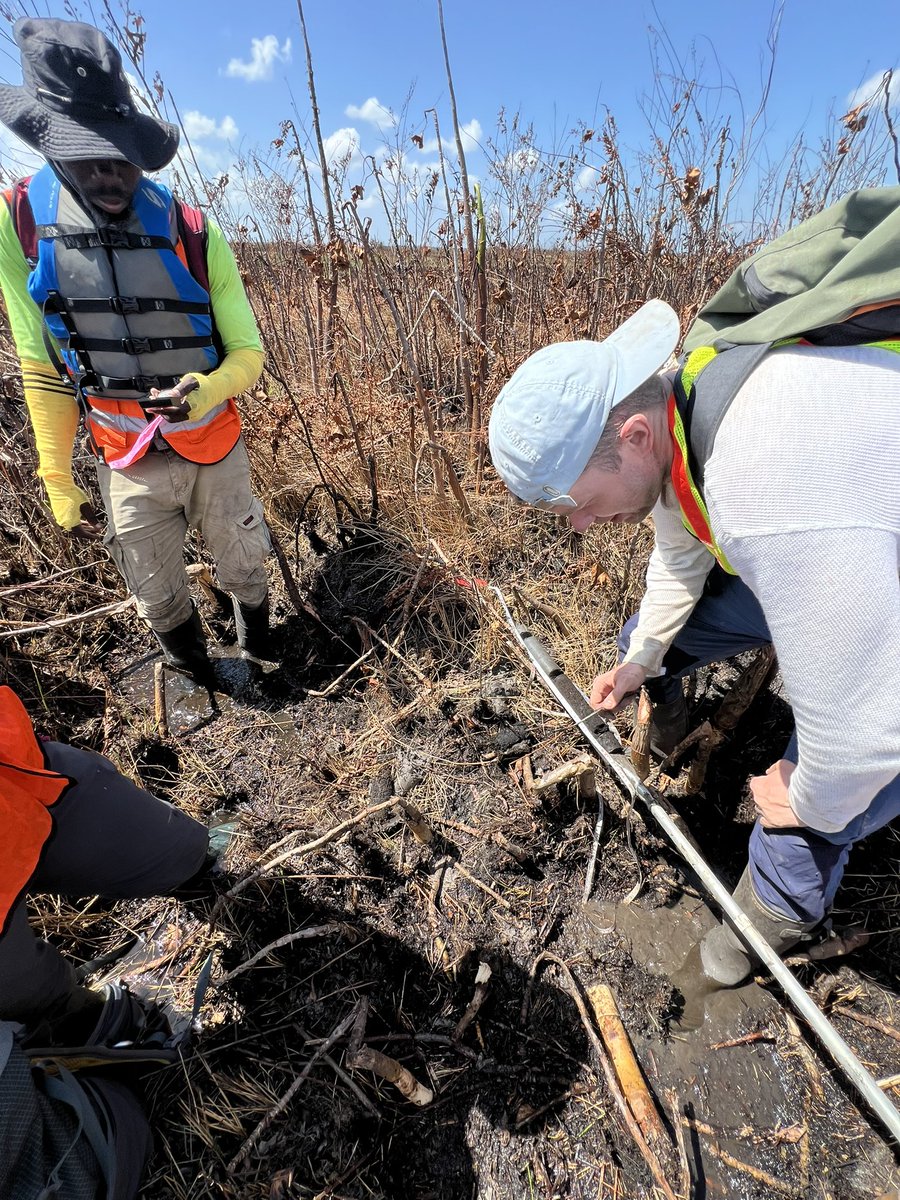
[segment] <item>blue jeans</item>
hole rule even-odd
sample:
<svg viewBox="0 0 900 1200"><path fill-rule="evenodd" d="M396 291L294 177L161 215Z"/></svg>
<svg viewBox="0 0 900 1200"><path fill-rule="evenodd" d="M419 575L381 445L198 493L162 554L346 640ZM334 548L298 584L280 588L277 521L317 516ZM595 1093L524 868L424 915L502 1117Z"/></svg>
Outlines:
<svg viewBox="0 0 900 1200"><path fill-rule="evenodd" d="M900 775L874 796L867 810L838 832L824 833L803 828L769 830L758 819L751 833L749 847L750 871L759 900L776 912L802 922L822 921L831 905L843 875L852 845L900 816ZM647 689L654 703L670 701L681 693L681 678L699 667L768 643L771 639L760 605L748 587L716 566L711 573L707 589L663 660L665 674L648 682ZM623 627L619 639L620 654L624 656L637 621L637 613ZM782 757L797 762L797 742L794 734Z"/></svg>

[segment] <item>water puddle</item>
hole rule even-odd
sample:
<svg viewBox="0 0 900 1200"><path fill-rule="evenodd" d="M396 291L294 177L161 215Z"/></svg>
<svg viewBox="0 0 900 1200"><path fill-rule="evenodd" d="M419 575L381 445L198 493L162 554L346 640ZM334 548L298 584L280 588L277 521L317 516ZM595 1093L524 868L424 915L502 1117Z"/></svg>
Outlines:
<svg viewBox="0 0 900 1200"><path fill-rule="evenodd" d="M294 740L298 735L291 713L274 707L274 703L267 695L266 676L276 671L261 672L255 664L246 662L234 648L215 656L216 673L221 686L212 697L206 689L181 672L167 669L164 673L165 715L170 735L178 737L199 731L223 716L241 716L245 721L252 713L252 726L272 732L280 740ZM155 670L159 655L152 655L139 660L121 673L118 682L122 694L138 710L143 710L150 721L155 721L157 704Z"/></svg>

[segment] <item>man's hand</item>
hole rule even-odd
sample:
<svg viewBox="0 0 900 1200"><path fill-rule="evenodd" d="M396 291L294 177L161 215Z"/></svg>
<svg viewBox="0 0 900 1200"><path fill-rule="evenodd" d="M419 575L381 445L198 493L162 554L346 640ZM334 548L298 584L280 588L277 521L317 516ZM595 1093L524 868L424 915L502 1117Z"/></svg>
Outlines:
<svg viewBox="0 0 900 1200"><path fill-rule="evenodd" d="M90 503L83 503L80 507L81 518L80 523L68 530L69 535L77 540L91 541L100 539L103 535L103 529L97 514Z"/></svg>
<svg viewBox="0 0 900 1200"><path fill-rule="evenodd" d="M594 709L614 711L625 701L640 690L647 676L647 670L638 664L632 663L619 666L596 677L593 683L590 695L590 703Z"/></svg>
<svg viewBox="0 0 900 1200"><path fill-rule="evenodd" d="M788 798L789 782L797 765L788 760L782 759L770 766L765 775L751 778L749 785L764 828L783 828L802 827L804 823L796 815L790 805Z"/></svg>
<svg viewBox="0 0 900 1200"><path fill-rule="evenodd" d="M144 405L145 411L155 416L163 416L168 422L177 422L186 420L190 412L190 403L186 398L189 393L196 389L199 385L198 381L188 374L171 389L161 390L154 388L149 391L149 400L158 402L152 405Z"/></svg>

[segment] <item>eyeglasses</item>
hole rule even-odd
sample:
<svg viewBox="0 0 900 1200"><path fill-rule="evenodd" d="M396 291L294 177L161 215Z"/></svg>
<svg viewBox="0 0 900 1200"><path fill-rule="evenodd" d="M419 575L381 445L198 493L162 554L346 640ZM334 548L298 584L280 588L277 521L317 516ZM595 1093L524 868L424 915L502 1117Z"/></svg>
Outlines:
<svg viewBox="0 0 900 1200"><path fill-rule="evenodd" d="M524 506L542 509L550 509L558 507L568 509L575 509L578 503L571 495L560 493L550 485L545 485L542 489L544 496L537 499L527 501L517 497L518 502Z"/></svg>

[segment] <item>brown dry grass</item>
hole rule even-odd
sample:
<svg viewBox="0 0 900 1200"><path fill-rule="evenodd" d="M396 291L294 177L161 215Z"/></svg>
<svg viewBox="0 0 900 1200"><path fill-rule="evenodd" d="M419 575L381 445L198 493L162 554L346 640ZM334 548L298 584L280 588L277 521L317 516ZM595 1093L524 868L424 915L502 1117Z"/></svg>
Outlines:
<svg viewBox="0 0 900 1200"><path fill-rule="evenodd" d="M181 185L207 203L233 242L267 347L266 371L243 408L255 479L292 574L332 634L295 620L283 579L272 565L273 593L297 678L322 690L363 650L372 653L325 703L289 695L289 737L279 714L229 708L212 727L172 740L178 766L169 779L153 766L170 799L203 819L236 794L253 815L229 860L232 882L261 867L282 839L311 840L372 802L378 779L410 759L428 763L412 796L428 824L455 842L468 877L455 871L439 909L433 888L440 871L402 821L384 819L323 853L289 860L232 900L199 912L167 900L117 906L43 898L36 913L41 931L87 960L138 930L177 948L164 972L180 1007L188 1009L201 962L215 951L216 979L326 908L347 931L272 952L237 984L210 991L199 1050L181 1072L153 1081L159 1143L148 1196L378 1196L376 1150L361 1151L341 1123L356 1103L374 1105L403 1142L409 1120L386 1085L358 1078L354 1094L339 1062L317 1067L297 1107L338 1113L324 1166L290 1158L291 1114L231 1180L224 1165L370 981L351 966L373 940L397 956L398 972L429 979L436 1011L457 1019L469 996L468 964L476 947L513 947L521 971L575 909L594 816L583 804L545 812L499 764L502 757L485 742L487 683L505 673L516 678L507 720L532 730L531 756L540 767L563 763L582 749L575 732L526 673L480 580L518 592L534 628L582 686L614 658L616 632L638 602L652 531L598 530L579 538L559 521L510 504L485 457L485 424L492 396L529 352L553 340L602 336L650 295L672 302L686 322L758 239L815 210L839 189L884 178L885 129L837 122L817 149L797 143L748 200L748 171L759 146L759 118L744 129L702 107L704 91L683 71L655 75L646 103L655 133L637 155L622 151L612 114L598 130L580 126L565 149L539 150L520 118L502 114L488 143L491 172L467 229L451 162L443 179L417 198L402 166L391 180L373 170L364 186L382 199L386 234L376 243L359 221L356 195L338 165L317 192L306 165L318 152L288 120L267 153L238 164L253 215L231 213L227 193L180 161ZM104 750L130 775L147 774L146 748L158 745L150 712L121 691L120 668L146 640L131 613L46 636L3 638L5 671L43 732ZM653 1194L583 1057L546 1124L511 1146L477 1107L466 1115L487 1194L502 1200L562 1194L608 1198ZM54 529L33 480L33 448L19 402L0 411L3 586L0 590L0 632L101 605L122 592L102 553L72 543ZM409 1060L452 1098L472 1059L444 1046ZM442 1028L425 1001L408 1004L401 989L382 1036L398 1038ZM545 869L540 883L498 861L494 833L522 845ZM110 10L113 32L146 80L142 26ZM630 831L622 826L610 851L611 870L633 883ZM8 396L17 392L15 353L2 337L0 367ZM587 204L573 185L583 166L596 166L600 183ZM546 1023L518 1030L539 1056L550 1055ZM552 204L568 196L571 205L555 227L545 220ZM79 481L90 487L90 463L83 446L75 462ZM352 616L370 622L381 642L351 624ZM536 1006L557 1018L551 994ZM38 579L37 590L9 590Z"/></svg>

